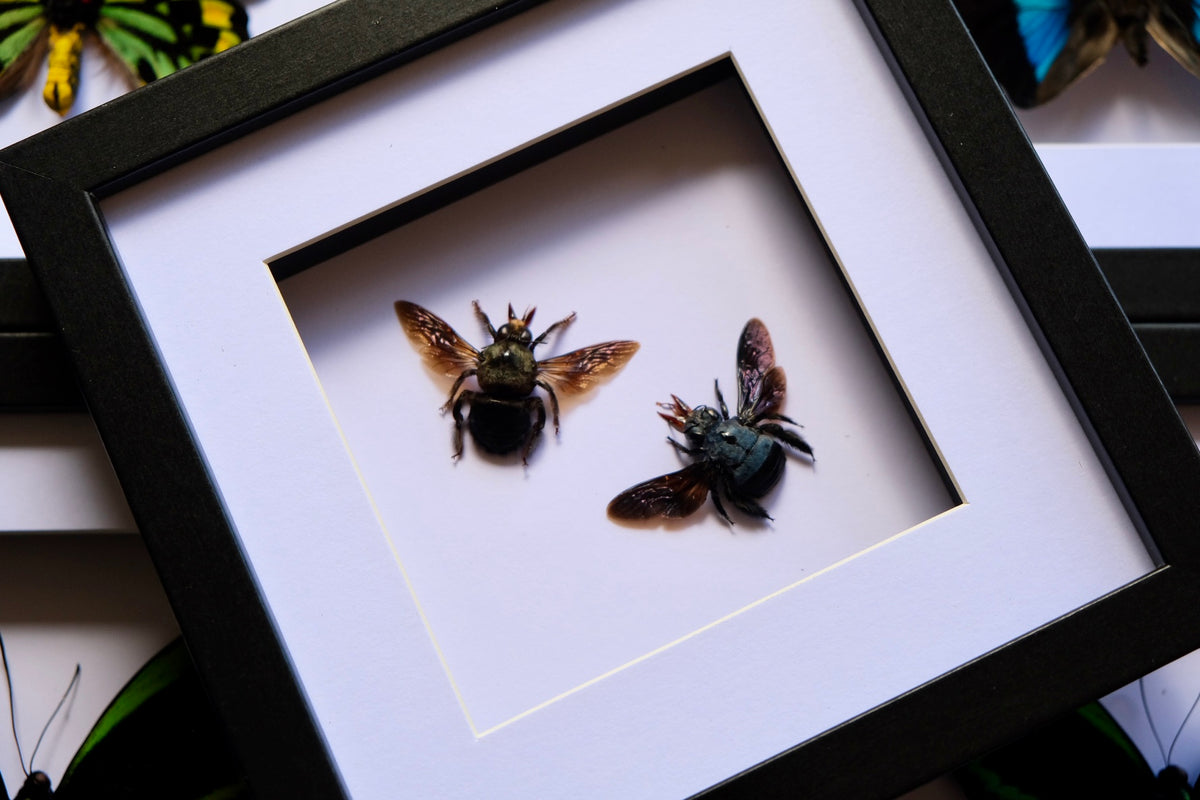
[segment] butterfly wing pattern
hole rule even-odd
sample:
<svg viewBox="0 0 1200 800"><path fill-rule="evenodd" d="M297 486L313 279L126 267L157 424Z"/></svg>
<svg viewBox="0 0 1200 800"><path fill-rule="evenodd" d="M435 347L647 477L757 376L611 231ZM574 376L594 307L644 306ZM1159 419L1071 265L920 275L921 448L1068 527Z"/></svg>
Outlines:
<svg viewBox="0 0 1200 800"><path fill-rule="evenodd" d="M1147 34L1194 75L1200 76L1200 0L954 0L987 63L1015 105L1033 107L1051 99L1099 65L1118 42L1122 42L1132 58L1141 65L1147 61Z"/></svg>
<svg viewBox="0 0 1200 800"><path fill-rule="evenodd" d="M239 0L0 0L0 96L13 93L31 79L47 50L48 70L43 96L50 109L66 114L75 102L85 34L91 31L137 83L146 83L165 76L210 55L223 51L248 38L246 13Z"/></svg>

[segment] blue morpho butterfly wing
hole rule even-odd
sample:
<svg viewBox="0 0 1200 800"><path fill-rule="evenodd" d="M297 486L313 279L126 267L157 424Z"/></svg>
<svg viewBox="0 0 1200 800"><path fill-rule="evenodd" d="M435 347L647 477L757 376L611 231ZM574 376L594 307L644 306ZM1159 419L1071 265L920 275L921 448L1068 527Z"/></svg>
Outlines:
<svg viewBox="0 0 1200 800"><path fill-rule="evenodd" d="M1035 79L1039 82L1044 80L1051 67L1066 47L1070 34L1070 16L1071 4L1066 0L1017 0L1015 5L1018 32L1023 43L1028 63L1032 67Z"/></svg>
<svg viewBox="0 0 1200 800"><path fill-rule="evenodd" d="M37 772L20 788L14 800L65 800L107 798L127 800L241 800L251 796L181 639L177 639L144 665L120 691L101 716L69 764L58 787L51 792L48 778ZM6 800L8 795L0 778L0 792Z"/></svg>
<svg viewBox="0 0 1200 800"><path fill-rule="evenodd" d="M1188 70L1200 77L1200 0L955 0L956 6L994 75L1017 106L1031 107L1048 101L1101 62L1119 40L1137 63L1145 63L1147 33Z"/></svg>
<svg viewBox="0 0 1200 800"><path fill-rule="evenodd" d="M1109 713L1098 703L1090 703L1008 745L979 758L956 771L954 776L968 800L1079 800L1083 798L1121 798L1125 800L1189 800L1200 797L1188 783L1186 772L1170 766L1156 776L1141 753Z"/></svg>

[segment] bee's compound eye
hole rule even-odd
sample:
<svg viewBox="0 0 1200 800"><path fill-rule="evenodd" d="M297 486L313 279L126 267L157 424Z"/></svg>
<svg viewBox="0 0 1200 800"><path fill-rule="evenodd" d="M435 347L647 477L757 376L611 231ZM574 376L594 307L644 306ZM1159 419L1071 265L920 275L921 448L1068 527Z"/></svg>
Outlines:
<svg viewBox="0 0 1200 800"><path fill-rule="evenodd" d="M510 335L512 330L511 325L506 323L502 325L498 328L496 332L497 336L502 337L506 337Z"/></svg>

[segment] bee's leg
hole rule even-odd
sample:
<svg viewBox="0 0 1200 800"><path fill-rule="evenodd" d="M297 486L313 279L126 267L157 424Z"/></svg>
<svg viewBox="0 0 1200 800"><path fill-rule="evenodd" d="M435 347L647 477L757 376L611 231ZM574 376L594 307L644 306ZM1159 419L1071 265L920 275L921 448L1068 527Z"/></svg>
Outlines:
<svg viewBox="0 0 1200 800"><path fill-rule="evenodd" d="M544 404L540 397L534 395L524 400L524 406L527 413L536 412L537 418L527 434L525 443L522 453L522 463L527 466L527 460L546 422L546 414Z"/></svg>
<svg viewBox="0 0 1200 800"><path fill-rule="evenodd" d="M759 416L759 419L763 419L783 421L798 427L805 427L798 423L793 419L785 415L777 413L772 413Z"/></svg>
<svg viewBox="0 0 1200 800"><path fill-rule="evenodd" d="M711 491L711 496L714 504L719 514L731 527L734 523L727 513L720 499L721 491L725 489L723 480L718 485L713 487Z"/></svg>
<svg viewBox="0 0 1200 800"><path fill-rule="evenodd" d="M537 346L545 341L545 340L550 333L573 322L576 317L575 312L571 312L568 316L554 323L550 326L530 344L531 351Z"/></svg>
<svg viewBox="0 0 1200 800"><path fill-rule="evenodd" d="M699 456L703 454L703 448L699 448L691 449L679 443L679 442L668 436L665 440L677 450L682 453L693 456Z"/></svg>
<svg viewBox="0 0 1200 800"><path fill-rule="evenodd" d="M551 401L552 415L552 419L556 435L559 433L559 406L556 394L552 387L544 381L538 380L535 385L541 386L547 393Z"/></svg>
<svg viewBox="0 0 1200 800"><path fill-rule="evenodd" d="M815 457L811 446L799 435L777 424L771 423L758 426L758 430L806 454L815 461Z"/></svg>
<svg viewBox="0 0 1200 800"><path fill-rule="evenodd" d="M496 336L496 331L490 322L489 318L483 310L477 300L473 300L472 305L477 318L481 321L489 335L494 340Z"/></svg>
<svg viewBox="0 0 1200 800"><path fill-rule="evenodd" d="M465 402L471 402L477 394L468 390L461 393L453 404L452 409L452 413L455 424L453 440L454 450L452 457L453 461L459 459L462 455L464 443L462 407Z"/></svg>
<svg viewBox="0 0 1200 800"><path fill-rule="evenodd" d="M461 373L455 381L451 388L448 399L440 408L440 413L444 413L449 410L455 403L455 395L465 380L469 377L476 374L477 369L468 369Z"/></svg>
<svg viewBox="0 0 1200 800"><path fill-rule="evenodd" d="M729 415L728 409L719 387L719 381L715 379L714 382L715 393L718 401L719 409L723 418L728 419Z"/></svg>
<svg viewBox="0 0 1200 800"><path fill-rule="evenodd" d="M774 521L773 519L763 507L751 498L739 495L735 493L728 493L728 497L735 507L750 516Z"/></svg>

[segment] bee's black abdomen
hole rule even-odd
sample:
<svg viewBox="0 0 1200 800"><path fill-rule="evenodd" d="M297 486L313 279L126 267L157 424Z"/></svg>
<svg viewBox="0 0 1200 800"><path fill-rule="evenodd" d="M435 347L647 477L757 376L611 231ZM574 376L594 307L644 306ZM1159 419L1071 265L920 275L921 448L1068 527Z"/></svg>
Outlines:
<svg viewBox="0 0 1200 800"><path fill-rule="evenodd" d="M778 482L782 476L785 467L786 457L781 446L766 437L760 437L757 443L767 443L769 447L759 446L762 451L762 459L751 473L735 486L736 491L743 496L751 498L760 498L767 494ZM752 450L751 457L755 457L759 454Z"/></svg>
<svg viewBox="0 0 1200 800"><path fill-rule="evenodd" d="M530 412L523 401L506 401L477 395L473 397L468 418L468 427L476 443L486 451L498 455L508 454L524 445L532 426Z"/></svg>

